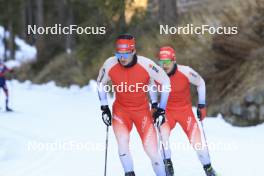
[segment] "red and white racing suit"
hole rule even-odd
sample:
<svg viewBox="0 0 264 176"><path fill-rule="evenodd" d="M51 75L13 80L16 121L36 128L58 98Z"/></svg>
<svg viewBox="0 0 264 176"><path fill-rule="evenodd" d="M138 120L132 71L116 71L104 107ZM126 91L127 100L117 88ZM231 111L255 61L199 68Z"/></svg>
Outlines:
<svg viewBox="0 0 264 176"><path fill-rule="evenodd" d="M125 172L133 171L133 163L129 148L129 139L131 130L134 124L139 134L143 144L144 149L151 161L156 175L161 176L165 175L164 165L161 157L159 153L157 139L156 131L153 125L153 119L150 112L148 93L145 88L154 80L160 83L165 88L170 88L170 81L164 70L149 59L141 56L135 56L136 62L132 67L123 67L118 61L116 57L112 57L106 60L100 71L97 81L99 88L98 88L101 105L107 105L106 91L102 88L108 83L106 82L111 81L115 91L115 100L113 106L113 118L112 123L118 146L118 151L123 168ZM165 109L169 94L169 90L163 92L161 96L160 107ZM126 88L120 89L119 85L126 85Z"/></svg>
<svg viewBox="0 0 264 176"><path fill-rule="evenodd" d="M178 122L182 128L187 136L191 144L197 152L199 159L203 165L209 164L210 160L205 142L203 138L202 131L200 129L194 114L193 115L192 106L190 88L190 84L197 86L198 96L198 100L199 104L205 104L206 92L205 83L201 76L191 68L187 66L180 65L176 65L176 70L174 74L170 76L171 87L171 91L169 97L166 110L166 119L167 119L166 123L161 126L161 133L164 144L167 144L165 148L165 155L166 159L171 158L171 151L169 145L169 138L171 131Z"/></svg>

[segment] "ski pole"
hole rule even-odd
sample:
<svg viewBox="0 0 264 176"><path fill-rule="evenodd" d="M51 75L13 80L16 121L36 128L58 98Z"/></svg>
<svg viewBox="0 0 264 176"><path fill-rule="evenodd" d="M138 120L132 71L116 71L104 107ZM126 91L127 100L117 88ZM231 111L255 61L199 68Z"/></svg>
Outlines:
<svg viewBox="0 0 264 176"><path fill-rule="evenodd" d="M108 125L106 129L106 133L105 148L105 161L104 172L104 176L106 176L107 172L107 161L108 147L108 141L109 131L109 127Z"/></svg>
<svg viewBox="0 0 264 176"><path fill-rule="evenodd" d="M164 161L166 158L165 151L162 137L160 127L157 127L158 129L159 138L161 143L162 150ZM165 168L165 170L166 176L168 176L167 174L168 172L167 167L164 162Z"/></svg>
<svg viewBox="0 0 264 176"><path fill-rule="evenodd" d="M207 151L208 155L210 161L211 160L210 157L208 145L207 140L205 133L203 122L204 121L200 120L201 125L203 133L203 134L205 141L206 148L208 152Z"/></svg>

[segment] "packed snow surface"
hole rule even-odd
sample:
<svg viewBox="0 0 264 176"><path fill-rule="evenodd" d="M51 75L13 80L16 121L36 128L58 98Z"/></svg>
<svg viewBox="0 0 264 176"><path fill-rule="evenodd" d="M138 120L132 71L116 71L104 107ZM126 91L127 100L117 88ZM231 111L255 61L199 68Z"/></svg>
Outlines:
<svg viewBox="0 0 264 176"><path fill-rule="evenodd" d="M101 119L100 105L95 88L95 82L91 81L89 85L81 88L74 85L68 88L62 88L58 87L52 82L42 85L35 85L28 82L20 83L14 80L7 82L10 92L10 105L15 111L10 113L6 112L2 108L0 114L0 176L98 176L103 175L104 167L104 156L105 134L106 128ZM222 176L259 176L264 175L263 167L264 129L264 125L244 128L234 127L228 124L220 117L214 118L209 118L204 121L204 125L208 142L210 147L210 153L213 166ZM180 126L176 126L171 136L170 141L172 145L172 158L175 170L175 175L180 176L205 176L202 167L193 149L189 147L188 141ZM135 167L136 174L140 176L154 176L150 162L143 150L141 142L135 128L132 129L130 144ZM110 128L108 162L108 176L124 176L123 171L118 157L116 141L112 130ZM4 94L1 92L0 107L4 107ZM110 105L113 101L110 97Z"/></svg>

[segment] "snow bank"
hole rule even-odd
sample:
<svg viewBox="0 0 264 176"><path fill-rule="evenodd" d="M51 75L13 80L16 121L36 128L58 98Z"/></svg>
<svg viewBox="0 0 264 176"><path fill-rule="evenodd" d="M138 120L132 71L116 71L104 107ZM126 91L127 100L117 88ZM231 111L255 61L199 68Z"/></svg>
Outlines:
<svg viewBox="0 0 264 176"><path fill-rule="evenodd" d="M36 47L28 44L23 40L16 36L15 37L15 43L18 47L18 48L15 52L15 58L12 60L7 61L6 64L9 68L18 67L22 64L23 64L36 59L37 51ZM0 59L3 60L4 56L4 45L3 41L4 35L5 34L7 38L8 38L10 34L7 30L6 32L2 26L0 26ZM10 55L10 51L7 51L7 55Z"/></svg>

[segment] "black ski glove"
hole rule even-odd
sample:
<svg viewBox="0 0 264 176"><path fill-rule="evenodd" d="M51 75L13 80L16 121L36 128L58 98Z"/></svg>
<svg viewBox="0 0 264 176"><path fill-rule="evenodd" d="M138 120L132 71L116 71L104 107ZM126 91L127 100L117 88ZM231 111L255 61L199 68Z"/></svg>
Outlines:
<svg viewBox="0 0 264 176"><path fill-rule="evenodd" d="M151 109L156 110L158 109L158 103L156 102L151 104Z"/></svg>
<svg viewBox="0 0 264 176"><path fill-rule="evenodd" d="M112 122L112 117L111 112L108 106L109 105L103 105L102 107L101 105L102 115L102 119L105 124L105 125L110 126L111 126Z"/></svg>
<svg viewBox="0 0 264 176"><path fill-rule="evenodd" d="M206 112L206 105L204 104L198 104L197 109L197 116L201 122L202 121L205 119L207 113Z"/></svg>
<svg viewBox="0 0 264 176"><path fill-rule="evenodd" d="M160 127L165 121L165 110L161 108L157 108L157 109L153 114L154 124L156 127Z"/></svg>
<svg viewBox="0 0 264 176"><path fill-rule="evenodd" d="M158 108L158 103L152 103L151 106L151 113L153 117L154 112L156 112Z"/></svg>

